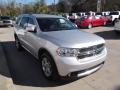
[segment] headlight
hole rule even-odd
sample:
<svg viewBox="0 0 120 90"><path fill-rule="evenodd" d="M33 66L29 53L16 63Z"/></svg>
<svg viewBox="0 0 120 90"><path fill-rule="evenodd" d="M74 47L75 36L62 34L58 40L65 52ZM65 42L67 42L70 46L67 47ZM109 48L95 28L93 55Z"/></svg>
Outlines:
<svg viewBox="0 0 120 90"><path fill-rule="evenodd" d="M76 57L79 53L79 49L69 48L60 48L57 50L57 54L60 56L67 57Z"/></svg>

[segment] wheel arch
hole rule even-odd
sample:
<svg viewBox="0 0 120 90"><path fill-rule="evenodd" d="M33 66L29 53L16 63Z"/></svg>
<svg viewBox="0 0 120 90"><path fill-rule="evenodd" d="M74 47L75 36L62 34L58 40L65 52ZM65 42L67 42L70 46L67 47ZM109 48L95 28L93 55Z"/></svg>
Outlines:
<svg viewBox="0 0 120 90"><path fill-rule="evenodd" d="M40 58L40 54L41 55L46 52L53 58L53 57L50 52L46 49L44 48L40 48L38 52L38 58Z"/></svg>
<svg viewBox="0 0 120 90"><path fill-rule="evenodd" d="M56 63L53 56L50 52L49 50L48 52L48 50L44 48L40 48L38 52L38 59L40 59L40 55L41 55L46 52L50 55L53 60L56 67L57 69Z"/></svg>
<svg viewBox="0 0 120 90"><path fill-rule="evenodd" d="M40 48L38 52L38 59L40 59L40 55L41 55L46 52L49 54L53 61L56 69L57 70L57 74L59 74L59 73L56 62L55 61L52 54L51 54L49 50L48 52L48 50L44 48Z"/></svg>

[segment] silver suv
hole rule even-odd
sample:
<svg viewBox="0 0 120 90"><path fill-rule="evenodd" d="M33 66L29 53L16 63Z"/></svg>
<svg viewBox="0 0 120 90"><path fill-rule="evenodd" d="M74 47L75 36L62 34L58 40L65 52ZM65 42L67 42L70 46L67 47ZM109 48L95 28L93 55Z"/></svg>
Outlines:
<svg viewBox="0 0 120 90"><path fill-rule="evenodd" d="M16 22L15 29L15 35L14 33L15 39L15 43L18 50L21 50L23 47L40 61L41 67L43 73L46 78L52 80L57 79L61 77L80 77L88 75L96 71L102 67L105 61L105 60L107 53L105 45L105 40L102 38L96 35L81 31L72 23L66 19L62 17L58 16L42 14L26 14L19 16Z"/></svg>

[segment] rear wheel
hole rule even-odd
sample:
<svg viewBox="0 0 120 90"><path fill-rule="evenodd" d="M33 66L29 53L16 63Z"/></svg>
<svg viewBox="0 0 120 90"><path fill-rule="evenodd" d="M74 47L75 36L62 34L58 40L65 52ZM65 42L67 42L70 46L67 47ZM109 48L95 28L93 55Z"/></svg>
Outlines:
<svg viewBox="0 0 120 90"><path fill-rule="evenodd" d="M106 26L106 22L104 22L103 25Z"/></svg>
<svg viewBox="0 0 120 90"><path fill-rule="evenodd" d="M58 72L55 64L53 59L49 53L45 52L44 53L40 55L41 68L44 75L48 80L56 80L60 79L60 75L59 77Z"/></svg>
<svg viewBox="0 0 120 90"><path fill-rule="evenodd" d="M113 24L114 26L117 21L117 17L113 22L112 24Z"/></svg>
<svg viewBox="0 0 120 90"><path fill-rule="evenodd" d="M92 28L92 24L90 22L88 25L88 29L91 29Z"/></svg>

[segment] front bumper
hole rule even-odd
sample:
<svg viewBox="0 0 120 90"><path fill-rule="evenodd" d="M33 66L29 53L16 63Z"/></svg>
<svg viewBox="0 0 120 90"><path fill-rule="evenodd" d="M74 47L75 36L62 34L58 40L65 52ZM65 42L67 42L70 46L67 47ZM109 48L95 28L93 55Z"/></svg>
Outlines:
<svg viewBox="0 0 120 90"><path fill-rule="evenodd" d="M104 64L104 62L101 63L95 66L81 71L73 72L67 76L71 77L81 77L89 75L95 72L101 68Z"/></svg>
<svg viewBox="0 0 120 90"><path fill-rule="evenodd" d="M5 22L1 21L0 24L0 26L6 26L13 25L12 21Z"/></svg>
<svg viewBox="0 0 120 90"><path fill-rule="evenodd" d="M103 52L99 55L91 57L85 58L86 59L77 60L77 58L73 57L61 57L60 59L60 56L58 61L57 59L57 63L56 63L59 75L64 77L67 76L71 76L71 74L73 74L77 72L78 72L77 75L77 77L80 77L88 75L94 72L100 68L102 67L102 66L101 62L102 63L105 61L107 53L107 52L106 48L104 51L103 49ZM99 67L94 67L97 66Z"/></svg>
<svg viewBox="0 0 120 90"><path fill-rule="evenodd" d="M14 25L12 23L0 23L0 26L7 26Z"/></svg>
<svg viewBox="0 0 120 90"><path fill-rule="evenodd" d="M83 28L87 28L88 27L88 23L82 22L81 22L77 24L79 26L77 27Z"/></svg>

